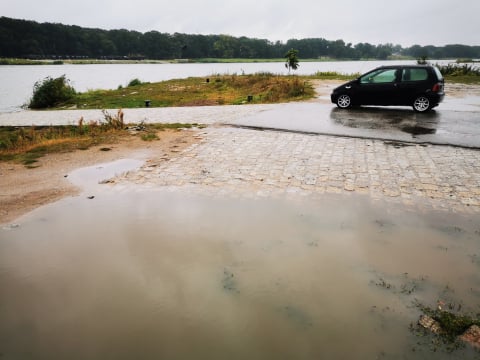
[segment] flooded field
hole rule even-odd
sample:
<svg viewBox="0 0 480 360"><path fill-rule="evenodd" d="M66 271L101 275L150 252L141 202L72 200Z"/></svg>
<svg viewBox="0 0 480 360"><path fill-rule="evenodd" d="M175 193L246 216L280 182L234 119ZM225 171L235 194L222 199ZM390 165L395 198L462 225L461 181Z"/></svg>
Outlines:
<svg viewBox="0 0 480 360"><path fill-rule="evenodd" d="M439 304L450 304L466 313L480 313L480 217L417 212L413 209L394 208L357 196L338 197L330 196L308 199L227 199L192 196L176 192L137 190L105 191L89 200L85 194L40 209L19 220L18 226L7 226L0 230L0 359L365 359L455 359L476 358L480 354L467 347L450 353L443 347L432 344L430 337L418 337L410 328L421 315L417 303L435 307Z"/></svg>

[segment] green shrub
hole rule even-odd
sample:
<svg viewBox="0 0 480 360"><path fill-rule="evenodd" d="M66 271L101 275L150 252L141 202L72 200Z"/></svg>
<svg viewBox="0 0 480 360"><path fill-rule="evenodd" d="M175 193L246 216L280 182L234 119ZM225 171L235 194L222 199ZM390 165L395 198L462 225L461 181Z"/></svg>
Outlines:
<svg viewBox="0 0 480 360"><path fill-rule="evenodd" d="M439 65L436 65L444 76L480 76L480 68L478 67L467 64L460 65L458 64L448 64L443 66Z"/></svg>
<svg viewBox="0 0 480 360"><path fill-rule="evenodd" d="M53 107L73 99L76 93L73 87L69 85L69 80L65 78L65 74L57 78L46 77L43 81L37 81L34 86L33 95L28 106L30 109L40 109Z"/></svg>
<svg viewBox="0 0 480 360"><path fill-rule="evenodd" d="M127 86L129 87L134 86L141 85L142 83L142 81L137 78L133 79L129 82Z"/></svg>

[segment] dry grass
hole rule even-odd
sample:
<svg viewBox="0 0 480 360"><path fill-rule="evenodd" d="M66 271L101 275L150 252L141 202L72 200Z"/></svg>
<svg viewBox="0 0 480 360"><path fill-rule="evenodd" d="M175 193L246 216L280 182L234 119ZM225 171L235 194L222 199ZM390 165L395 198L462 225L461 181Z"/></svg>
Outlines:
<svg viewBox="0 0 480 360"><path fill-rule="evenodd" d="M70 106L74 105L78 108L128 108L145 107L145 101L149 99L151 107L206 105L240 104L248 102L259 103L283 102L313 98L314 94L313 88L307 79L295 76L282 76L265 73L250 75L216 75L205 78L193 78L172 80L156 83L144 83L114 90L97 90L77 94L73 101L61 106Z"/></svg>
<svg viewBox="0 0 480 360"><path fill-rule="evenodd" d="M0 127L0 161L10 161L22 163L29 167L35 167L39 158L47 154L69 152L77 150L85 150L96 145L115 143L127 136L132 136L124 122L124 114L121 109L113 115L104 110L104 120L100 122L92 121L86 124L83 118L80 118L77 125L59 126L38 126L22 127L6 126ZM172 124L141 124L141 131L137 134L143 141L152 141L158 139L157 132L167 129L179 129L203 126L196 124L188 124L174 123Z"/></svg>

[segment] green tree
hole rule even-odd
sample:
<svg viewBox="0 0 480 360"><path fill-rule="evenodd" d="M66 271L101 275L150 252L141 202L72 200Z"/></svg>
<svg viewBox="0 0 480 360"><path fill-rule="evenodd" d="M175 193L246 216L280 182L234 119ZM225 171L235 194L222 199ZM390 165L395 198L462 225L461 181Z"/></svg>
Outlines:
<svg viewBox="0 0 480 360"><path fill-rule="evenodd" d="M285 54L286 61L285 66L288 70L290 74L290 70L297 70L299 66L299 61L297 56L299 51L292 48Z"/></svg>
<svg viewBox="0 0 480 360"><path fill-rule="evenodd" d="M227 35L220 35L216 41L214 42L213 47L216 53L219 58L232 58L236 56L236 51L238 47L238 41L235 37Z"/></svg>

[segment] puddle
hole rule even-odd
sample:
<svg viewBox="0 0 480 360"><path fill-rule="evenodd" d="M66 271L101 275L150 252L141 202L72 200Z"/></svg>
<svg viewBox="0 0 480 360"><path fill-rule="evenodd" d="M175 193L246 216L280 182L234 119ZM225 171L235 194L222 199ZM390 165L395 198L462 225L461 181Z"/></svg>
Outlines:
<svg viewBox="0 0 480 360"><path fill-rule="evenodd" d="M402 131L413 135L413 136L420 135L430 134L434 134L436 133L436 129L426 128L422 126L405 126L401 128Z"/></svg>
<svg viewBox="0 0 480 360"><path fill-rule="evenodd" d="M375 139L401 142L426 143L476 148L480 148L480 128L478 120L479 97L468 100L477 102L476 109L465 105L457 106L454 100L450 107L443 104L429 112L420 114L415 112L409 107L380 107L370 106L348 109L338 109L334 104L310 103L292 103L276 105L274 109L259 112L250 116L246 116L227 123L231 126L261 130L273 130L313 134L331 135Z"/></svg>
<svg viewBox="0 0 480 360"><path fill-rule="evenodd" d="M191 196L178 192L137 190L103 191L91 201L82 197L66 199L38 210L21 219L18 227L0 231L0 359L226 359L428 359L465 359L475 355L469 347L452 353L418 344L420 340L409 330L409 325L417 321L420 313L413 303L417 301L434 307L438 300L460 302L465 311L480 312L480 217L445 214L423 214L372 204L363 197L325 197L300 201L276 199L249 200L219 199Z"/></svg>
<svg viewBox="0 0 480 360"><path fill-rule="evenodd" d="M91 190L101 184L107 182L112 178L133 170L140 168L144 162L144 161L136 159L121 159L115 161L82 168L74 170L68 175L71 182L76 185L86 190Z"/></svg>

